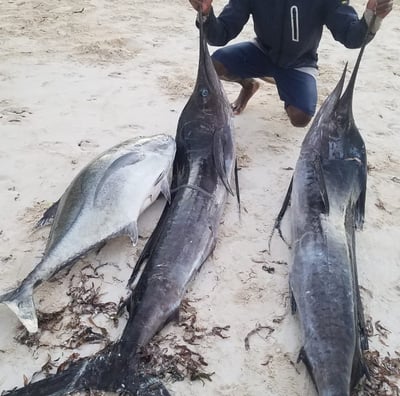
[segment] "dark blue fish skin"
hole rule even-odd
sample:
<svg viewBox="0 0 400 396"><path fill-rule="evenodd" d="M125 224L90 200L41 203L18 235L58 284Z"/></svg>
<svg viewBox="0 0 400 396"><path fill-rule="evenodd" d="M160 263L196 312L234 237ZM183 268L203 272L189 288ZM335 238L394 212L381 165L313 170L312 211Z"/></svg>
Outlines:
<svg viewBox="0 0 400 396"><path fill-rule="evenodd" d="M278 230L289 201L291 206L291 225L293 261L289 277L293 312L297 311L301 325L304 345L298 357L305 363L319 394L323 396L348 396L363 376L368 373L363 357L363 350L369 349L358 281L356 257L355 229L361 229L364 221L367 174L367 162L365 144L354 122L352 103L355 82L365 44L361 50L346 90L341 97L347 65L336 87L321 107L304 139L288 193L275 225Z"/></svg>
<svg viewBox="0 0 400 396"><path fill-rule="evenodd" d="M200 56L197 80L194 91L179 119L176 137L177 148L172 182L174 187L170 205L166 205L157 226L146 244L129 281L132 291L128 305L129 318L120 340L114 345L92 358L75 363L62 373L9 393L14 396L34 395L38 396L61 395L80 390L98 390L115 391L138 396L168 396L168 392L158 380L140 373L138 369L140 352L158 331L170 321L177 318L179 307L189 283L213 250L235 166L235 154L231 110L211 61L201 25L200 30Z"/></svg>

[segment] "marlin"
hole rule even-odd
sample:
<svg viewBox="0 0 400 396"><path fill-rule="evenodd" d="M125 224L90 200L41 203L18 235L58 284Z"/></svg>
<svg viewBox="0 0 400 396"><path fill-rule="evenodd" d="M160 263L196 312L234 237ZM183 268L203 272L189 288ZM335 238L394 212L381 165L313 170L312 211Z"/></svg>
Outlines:
<svg viewBox="0 0 400 396"><path fill-rule="evenodd" d="M128 284L131 292L127 306L129 317L120 340L107 350L91 358L79 361L63 372L7 394L16 396L31 395L39 396L50 395L65 395L75 391L89 390L123 392L130 395L153 396L168 396L168 392L161 382L140 370L140 351L148 344L155 334L169 322L178 318L179 308L189 283L212 252L216 243L217 233L224 209L235 167L235 152L231 109L211 60L204 34L202 22L200 22L200 53L197 79L194 90L179 119L176 136L177 148L173 170L171 203L165 207L157 225L142 251Z"/></svg>
<svg viewBox="0 0 400 396"><path fill-rule="evenodd" d="M368 342L357 274L355 236L355 229L361 229L364 221L367 175L367 164L365 144L355 124L352 108L354 85L365 46L364 42L347 88L341 97L347 65L338 84L322 105L303 141L291 184L274 227L280 231L280 223L290 202L292 216L291 224L293 263L289 277L293 312L298 312L304 341L299 357L305 364L320 396L348 396L363 376L368 374L362 351L368 349Z"/></svg>
<svg viewBox="0 0 400 396"><path fill-rule="evenodd" d="M40 223L46 223L55 214L43 258L27 276L16 289L0 296L0 302L5 303L17 316L29 332L35 332L39 329L33 297L34 288L93 249L110 239L122 235L128 235L135 246L138 238L137 220L140 214L162 193L170 200L170 185L172 168L176 147L174 137L162 134L149 137L143 137L127 140L113 147L101 154L91 162L76 176L62 196L44 215Z"/></svg>

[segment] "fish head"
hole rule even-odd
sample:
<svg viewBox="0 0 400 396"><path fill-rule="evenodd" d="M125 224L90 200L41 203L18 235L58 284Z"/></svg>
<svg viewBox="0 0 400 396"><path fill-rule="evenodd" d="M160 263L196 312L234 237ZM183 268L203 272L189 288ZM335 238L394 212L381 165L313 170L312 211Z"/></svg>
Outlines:
<svg viewBox="0 0 400 396"><path fill-rule="evenodd" d="M302 144L302 150L306 152L313 150L319 152L322 158L329 160L349 159L354 157L362 161L365 159L365 146L362 138L355 123L352 110L352 100L356 73L356 69L353 73L344 94L342 95L347 67L346 63L339 81L334 89L321 106L315 117L311 126Z"/></svg>
<svg viewBox="0 0 400 396"><path fill-rule="evenodd" d="M175 156L176 148L175 140L172 136L165 134L157 134L151 136L141 137L128 140L113 148L110 152L112 156L112 160L108 160L106 169L101 172L97 170L97 173L99 173L95 197L99 196L101 189L114 177L120 174L120 171L126 169L135 169L135 173L141 172L145 174L149 177L153 176L155 179L160 178L160 182L163 178L160 176L170 174ZM95 170L99 167L94 166Z"/></svg>
<svg viewBox="0 0 400 396"><path fill-rule="evenodd" d="M231 108L227 98L208 51L206 42L204 41L200 51L200 55L198 71L195 86L193 92L183 113L184 118L189 117L193 119L197 119L202 123L210 123L214 125L222 119L225 121L227 115L231 115Z"/></svg>
<svg viewBox="0 0 400 396"><path fill-rule="evenodd" d="M170 156L175 153L175 139L171 135L165 134L159 133L161 134L150 135L152 136L141 136L138 138L128 140L115 147L115 151L121 151L121 146L125 146L125 149L128 151L143 152L142 153L150 152L165 153L165 155Z"/></svg>
<svg viewBox="0 0 400 396"><path fill-rule="evenodd" d="M330 149L329 154L331 159L347 159L358 158L366 167L366 162L365 145L361 135L355 123L353 113L353 99L355 83L359 69L362 56L364 52L367 41L366 38L359 52L358 57L347 86L344 93L336 103L333 110L333 115L331 121L332 126L329 137L330 141Z"/></svg>
<svg viewBox="0 0 400 396"><path fill-rule="evenodd" d="M176 150L175 138L167 134L157 134L146 137L141 137L139 141L132 140L127 149L128 153L125 157L129 160L130 157L132 162L136 161L144 164L149 160L152 164L154 158L157 157L157 168L168 173L172 167L173 162Z"/></svg>
<svg viewBox="0 0 400 396"><path fill-rule="evenodd" d="M151 137L147 140L144 149L153 153L157 153L163 156L168 159L173 159L175 154L176 148L175 140L172 136L165 134L159 134Z"/></svg>
<svg viewBox="0 0 400 396"><path fill-rule="evenodd" d="M355 158L364 163L366 162L365 156L366 156L365 144L361 135L355 123L352 104L355 79L355 75L356 71L353 71L352 75L343 96L339 99L335 105L330 122L329 132L326 137L327 151L327 158L334 160L337 159L346 160Z"/></svg>
<svg viewBox="0 0 400 396"><path fill-rule="evenodd" d="M340 78L336 86L323 103L315 116L313 121L303 141L302 146L306 150L311 147L318 150L325 144L330 133L330 130L335 128L333 121L334 115L334 111L342 93L347 67L347 62Z"/></svg>
<svg viewBox="0 0 400 396"><path fill-rule="evenodd" d="M187 150L197 150L201 148L209 148L214 138L215 133L226 125L231 124L232 112L230 105L209 53L208 47L203 28L202 20L200 17L200 34L199 57L197 77L193 92L183 110L179 119L176 140L177 146L180 147L184 146Z"/></svg>
<svg viewBox="0 0 400 396"><path fill-rule="evenodd" d="M157 199L157 198L161 192L169 202L170 200L170 187L176 150L176 145L175 140L172 136L164 134L158 134L160 135L155 135L148 139L139 152L143 157L142 169L141 172L147 175L148 178L153 180L153 184L149 187L148 198L143 203L140 212L141 212Z"/></svg>

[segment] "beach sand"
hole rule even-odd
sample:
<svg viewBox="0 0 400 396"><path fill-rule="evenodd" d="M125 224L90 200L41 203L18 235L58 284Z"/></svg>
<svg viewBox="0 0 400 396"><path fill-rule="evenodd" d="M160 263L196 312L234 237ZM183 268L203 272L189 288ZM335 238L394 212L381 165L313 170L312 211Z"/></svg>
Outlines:
<svg viewBox="0 0 400 396"><path fill-rule="evenodd" d="M194 25L195 13L187 1L169 2L153 0L118 1L86 0L3 0L0 5L0 259L0 293L15 286L40 261L50 227L32 233L33 226L47 207L59 198L77 172L99 153L129 137L160 133L175 135L178 118L194 87L198 57L198 32ZM229 198L214 252L189 287L183 325L170 324L160 333L159 342L174 354L191 351L198 368L191 372L180 365L184 380L173 382L170 374L164 383L175 396L219 395L255 396L316 395L315 390L303 364L296 361L302 343L298 318L291 314L288 296L288 275L291 255L285 244L275 235L270 255L266 250L269 236L285 195L306 129L290 126L274 85L263 83L243 114L234 118L243 211L240 222L234 197ZM400 236L400 70L400 7L396 3L393 11L384 22L374 41L368 45L360 70L354 97L354 117L367 146L369 169L365 227L356 237L359 278L366 317L371 325L370 349L381 357L399 358ZM160 200L141 217L139 227L142 238L135 249L126 237L108 243L98 254L92 253L74 265L71 271L58 274L55 281L42 284L34 293L39 311L50 314L37 337L26 337L13 313L4 305L0 306L0 391L21 386L45 365L51 372L68 358L89 355L104 347L107 339L117 340L127 318L111 319L121 298L127 295L125 285L140 251L155 225L163 204ZM352 70L358 51L346 49L325 30L320 46L319 105L335 86L347 61ZM254 34L250 22L235 42L252 38ZM232 102L238 93L238 85L223 83ZM361 15L365 4L358 0L353 5ZM218 13L226 1L215 0L214 7ZM393 395L383 387L371 394ZM191 382L189 373L201 378ZM97 302L95 310L88 300Z"/></svg>

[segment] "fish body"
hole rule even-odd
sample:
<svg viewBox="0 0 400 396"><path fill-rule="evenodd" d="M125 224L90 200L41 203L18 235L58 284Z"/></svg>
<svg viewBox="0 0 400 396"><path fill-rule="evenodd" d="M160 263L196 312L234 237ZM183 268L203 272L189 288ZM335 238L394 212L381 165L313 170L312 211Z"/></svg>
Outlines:
<svg viewBox="0 0 400 396"><path fill-rule="evenodd" d="M352 103L355 82L361 59L366 45L365 40L346 89L342 96L347 64L338 84L322 105L303 141L290 186L274 227L281 235L280 224L290 202L291 209L291 227L293 262L289 277L293 313L298 311L304 343L298 359L304 361L320 396L348 396L362 377L369 374L363 356L363 351L368 349L368 341L358 281L356 257L355 230L362 228L364 220L367 176L367 162L365 145L354 121Z"/></svg>
<svg viewBox="0 0 400 396"><path fill-rule="evenodd" d="M171 174L175 151L175 142L172 136L161 134L155 136L130 139L115 146L100 155L86 166L73 180L58 202L54 220L42 259L22 282L18 288L0 297L0 301L8 305L30 332L37 332L38 326L33 299L33 291L35 287L52 276L61 269L71 264L92 249L111 238L121 235L129 235L134 245L138 239L137 220L139 216L162 192L169 199Z"/></svg>
<svg viewBox="0 0 400 396"><path fill-rule="evenodd" d="M355 229L363 227L367 174L366 150L364 142L355 124L352 112L352 101L355 79L361 57L361 53L345 93L341 96L346 68L337 86L322 106L303 142L292 180L292 188L290 196L291 212L293 264L289 275L293 310L298 312L305 344L298 357L304 361L321 396L350 396L350 392L366 372L362 351L368 348L368 344L358 283L355 249Z"/></svg>
<svg viewBox="0 0 400 396"><path fill-rule="evenodd" d="M127 394L146 396L167 396L169 391L157 380L139 372L139 352L147 345L154 335L170 321L177 318L179 308L189 283L211 253L215 245L217 234L235 165L231 109L212 64L202 28L200 24L200 58L196 86L179 119L176 137L177 147L173 171L171 204L166 205L157 225L140 256L128 284L132 291L128 305L129 318L119 341L109 349L92 358L75 363L65 371L54 376L9 393L9 395L20 396L34 394L38 396L67 394L79 390L90 390L123 391Z"/></svg>

